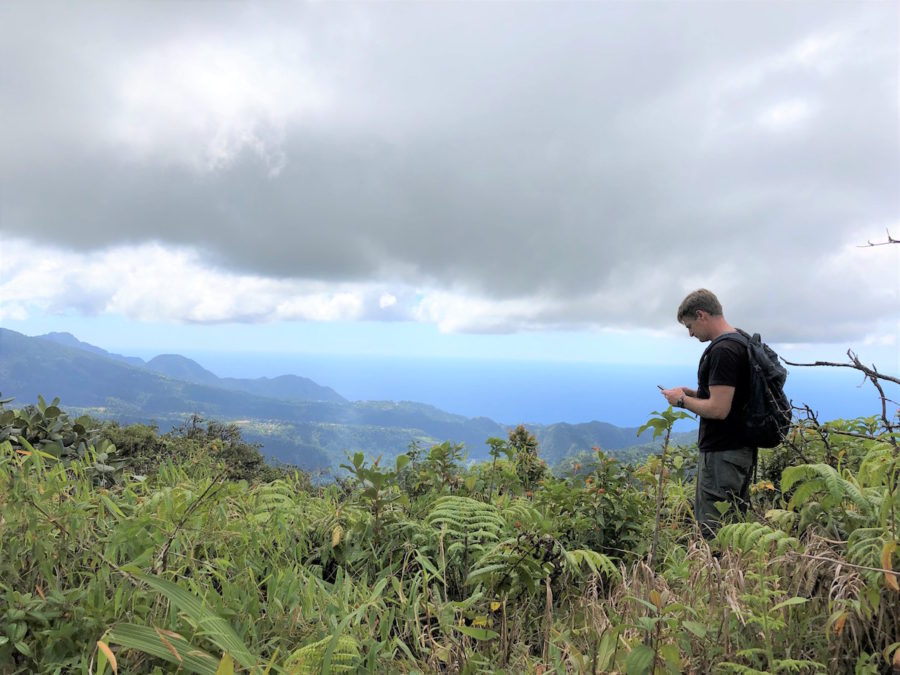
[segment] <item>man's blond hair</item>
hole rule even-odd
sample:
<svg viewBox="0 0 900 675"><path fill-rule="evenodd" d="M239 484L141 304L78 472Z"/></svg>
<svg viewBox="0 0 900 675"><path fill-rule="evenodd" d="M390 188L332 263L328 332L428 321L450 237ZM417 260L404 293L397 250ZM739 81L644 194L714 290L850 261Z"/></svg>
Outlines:
<svg viewBox="0 0 900 675"><path fill-rule="evenodd" d="M722 307L715 294L708 290L701 288L690 293L682 302L678 309L677 317L678 323L683 323L685 317L693 318L697 311L704 311L713 316L721 316L723 313Z"/></svg>

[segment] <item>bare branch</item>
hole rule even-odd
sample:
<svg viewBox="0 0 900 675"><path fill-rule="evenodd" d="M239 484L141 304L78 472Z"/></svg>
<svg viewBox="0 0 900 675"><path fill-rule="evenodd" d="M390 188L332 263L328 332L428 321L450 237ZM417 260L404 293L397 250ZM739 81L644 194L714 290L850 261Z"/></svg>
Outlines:
<svg viewBox="0 0 900 675"><path fill-rule="evenodd" d="M821 427L826 433L874 441L884 441L884 435L874 435L836 429L827 425L827 423Z"/></svg>
<svg viewBox="0 0 900 675"><path fill-rule="evenodd" d="M826 557L800 553L791 553L787 555L796 556L802 558L817 560L832 563L839 566L849 568L895 575L898 573L891 569L853 564L846 561Z"/></svg>
<svg viewBox="0 0 900 675"><path fill-rule="evenodd" d="M813 423L813 428L819 436L822 441L828 457L830 459L833 457L832 449L830 443L829 443L827 434L823 432L822 427L815 412L811 409L809 405L804 405L807 419ZM833 464L830 460L829 464Z"/></svg>
<svg viewBox="0 0 900 675"><path fill-rule="evenodd" d="M852 350L848 349L847 353L850 363L841 364L830 362L818 361L811 364L795 363L783 359L786 364L793 366L806 367L811 366L846 367L862 372L878 391L882 405L881 414L882 425L887 434L887 439L896 449L900 449L895 434L897 428L892 422L893 416L888 415L888 402L894 403L886 395L880 381L882 380L900 384L900 378L882 374L878 372L876 366L869 367L861 363L857 355ZM820 428L818 421L813 417L816 429Z"/></svg>
<svg viewBox="0 0 900 675"><path fill-rule="evenodd" d="M899 384L900 384L900 378L895 377L878 372L874 367L870 369L859 362L855 355L848 351L848 355L855 360L853 363L837 363L821 361L817 361L813 363L797 363L782 359L785 364L798 367L818 367L822 366L851 368L861 371L870 378L874 377Z"/></svg>
<svg viewBox="0 0 900 675"><path fill-rule="evenodd" d="M867 244L856 246L860 248L864 248L894 244L900 244L900 239L894 239L891 235L889 230L886 230L887 236L887 241L879 242L873 242L868 239Z"/></svg>

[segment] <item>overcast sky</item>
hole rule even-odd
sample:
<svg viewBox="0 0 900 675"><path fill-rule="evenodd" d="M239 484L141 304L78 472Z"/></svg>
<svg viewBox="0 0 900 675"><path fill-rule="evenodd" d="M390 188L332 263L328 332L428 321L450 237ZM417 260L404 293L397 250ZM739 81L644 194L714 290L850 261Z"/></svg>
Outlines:
<svg viewBox="0 0 900 675"><path fill-rule="evenodd" d="M23 332L96 326L116 333L100 346L123 348L122 335L164 335L231 344L236 333L263 342L318 331L325 343L359 351L370 339L403 350L458 335L461 350L500 355L512 344L559 353L575 344L652 345L658 336L684 338L673 316L685 293L702 285L718 292L730 319L776 343L824 343L900 352L900 246L858 247L900 235L900 5L896 2L454 2L450 3L50 2L9 0L0 4L0 301L0 324Z"/></svg>

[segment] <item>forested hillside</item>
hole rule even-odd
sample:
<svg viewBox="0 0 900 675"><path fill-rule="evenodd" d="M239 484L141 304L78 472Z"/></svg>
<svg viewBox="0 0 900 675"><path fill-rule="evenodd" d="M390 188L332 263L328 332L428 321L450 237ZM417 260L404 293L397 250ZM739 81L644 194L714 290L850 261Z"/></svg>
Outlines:
<svg viewBox="0 0 900 675"><path fill-rule="evenodd" d="M691 510L696 448L672 443L668 432L679 413L668 410L648 420L648 428L663 441L662 451L632 466L595 451L556 476L548 470L537 438L522 426L490 441L487 461L467 465L461 445L448 442L410 448L390 461L371 461L361 452L345 457L346 478L315 485L303 471L271 468L233 425L193 419L172 432L72 418L53 401L0 412L0 673L110 672L285 673L353 672L886 673L900 666L900 505L897 415L886 399L884 410L870 418L823 423L802 415L782 446L762 453L747 521L728 524L709 543L697 536Z"/></svg>
<svg viewBox="0 0 900 675"><path fill-rule="evenodd" d="M260 445L261 452L272 462L290 464L309 471L336 470L348 451L393 458L413 444L428 446L446 441L465 444L470 460L487 458L487 438L508 434L509 427L485 417L470 418L446 412L430 405L408 401L347 401L332 389L295 375L250 379L220 378L195 362L180 355L162 355L148 361L113 354L63 333L32 338L0 327L0 379L5 393L22 405L35 401L39 395L52 391L72 412L104 420L154 425L165 432L195 415L238 424L246 441ZM539 438L546 459L552 465L595 447L641 459L651 452L649 432L638 438L637 428L622 428L601 421L582 424L529 425L529 430Z"/></svg>

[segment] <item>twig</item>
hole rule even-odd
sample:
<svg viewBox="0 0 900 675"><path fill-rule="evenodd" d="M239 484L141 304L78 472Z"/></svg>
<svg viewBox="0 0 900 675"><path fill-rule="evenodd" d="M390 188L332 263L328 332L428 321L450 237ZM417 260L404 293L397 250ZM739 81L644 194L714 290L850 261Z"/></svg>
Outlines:
<svg viewBox="0 0 900 675"><path fill-rule="evenodd" d="M208 496L215 487L219 486L221 481L229 470L226 468L216 476L210 484L204 491L185 511L182 517L167 540L158 557L154 565L154 570L158 575L166 570L166 560L171 546L178 532L203 500Z"/></svg>
<svg viewBox="0 0 900 675"><path fill-rule="evenodd" d="M861 363L857 355L853 351L848 349L847 354L850 360L850 364L840 364L829 362L818 361L812 364L793 363L785 360L786 364L799 367L812 366L847 367L864 373L876 388L879 394L882 405L881 415L883 427L888 433L888 439L894 447L898 447L897 440L893 437L894 427L887 414L887 405L888 399L879 380L886 380L900 385L900 378L879 373L874 365L870 368Z"/></svg>
<svg viewBox="0 0 900 675"><path fill-rule="evenodd" d="M828 562L838 565L851 568L888 574L897 575L897 571L889 569L852 564L846 561L833 559L822 556L818 556L800 553L793 553L793 555L804 558Z"/></svg>
<svg viewBox="0 0 900 675"><path fill-rule="evenodd" d="M666 455L669 444L672 426L670 423L666 430L666 434L660 459L660 468L657 486L655 522L649 561L649 566L655 570L656 558L659 536L663 498L664 483L666 471L665 466Z"/></svg>
<svg viewBox="0 0 900 675"><path fill-rule="evenodd" d="M889 230L886 230L887 236L887 241L874 243L870 240L867 241L867 244L863 245L858 245L859 248L864 248L894 244L900 244L900 239L894 239L891 235Z"/></svg>
<svg viewBox="0 0 900 675"><path fill-rule="evenodd" d="M68 538L72 538L68 530L36 503L30 495L26 495L25 498L30 504L46 518L48 522L54 526Z"/></svg>
<svg viewBox="0 0 900 675"><path fill-rule="evenodd" d="M832 459L832 449L827 437L826 433L823 432L823 428L819 421L816 413L807 405L804 406L807 414L807 419L813 422L813 429L817 432L823 443L829 459Z"/></svg>
<svg viewBox="0 0 900 675"><path fill-rule="evenodd" d="M546 596L546 603L544 621L544 633L543 640L542 659L545 665L549 667L550 645L550 641L552 622L552 603L553 597L550 582L550 575L545 576Z"/></svg>
<svg viewBox="0 0 900 675"><path fill-rule="evenodd" d="M875 441L883 441L885 435L877 436L855 432L840 430L829 427L827 424L822 427L828 434L833 434Z"/></svg>
<svg viewBox="0 0 900 675"><path fill-rule="evenodd" d="M510 576L512 572L526 557L532 553L537 552L538 548L538 544L536 542L532 547L526 550L512 566L508 568L506 572L498 584L496 584L495 588L502 588L503 585ZM519 542L524 536L522 533L518 538L516 545L518 546Z"/></svg>
<svg viewBox="0 0 900 675"><path fill-rule="evenodd" d="M900 446L896 437L898 427L893 424L887 413L887 404L889 400L886 395L880 381L882 380L900 384L900 378L886 375L879 373L874 365L870 368L861 363L858 357L852 350L848 349L847 354L851 364L841 364L818 361L812 364L793 363L785 360L787 364L797 366L815 366L848 367L863 372L877 390L881 400L881 415L882 425L888 442L893 446L894 456L889 473L892 477L888 480L888 500L890 512L890 527L891 535L895 540L897 536L894 500L895 492L900 484L900 475L894 470L900 460ZM888 231L888 243L900 243L900 240L894 240ZM814 420L818 428L818 421Z"/></svg>
<svg viewBox="0 0 900 675"><path fill-rule="evenodd" d="M880 373L876 370L867 367L860 363L851 350L847 352L855 362L850 364L844 363L837 363L821 361L817 361L813 363L797 363L782 359L786 365L801 367L818 367L822 366L851 368L861 371L871 378L873 377L889 381L900 384L900 378L887 375Z"/></svg>

